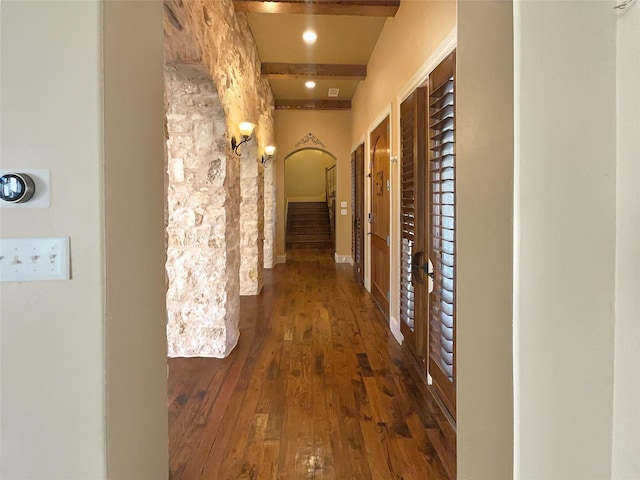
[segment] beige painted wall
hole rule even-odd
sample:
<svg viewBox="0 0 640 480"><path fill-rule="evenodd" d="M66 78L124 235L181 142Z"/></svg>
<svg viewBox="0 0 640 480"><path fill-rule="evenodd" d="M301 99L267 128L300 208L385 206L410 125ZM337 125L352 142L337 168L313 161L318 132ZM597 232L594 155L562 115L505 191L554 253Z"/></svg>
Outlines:
<svg viewBox="0 0 640 480"><path fill-rule="evenodd" d="M457 215L457 402L457 437L458 479L508 479L512 476L513 430L512 359L512 322L513 148L514 134L513 111L513 73L512 6L511 2L470 0L458 2L456 175Z"/></svg>
<svg viewBox="0 0 640 480"><path fill-rule="evenodd" d="M164 82L162 34L162 2L114 1L104 2L104 196L103 203L105 212L104 235L106 275L106 391L107 475L109 479L159 480L168 476L168 421L166 396L167 354L165 298L164 187Z"/></svg>
<svg viewBox="0 0 640 480"><path fill-rule="evenodd" d="M285 159L285 203L287 198L296 197L317 197L325 194L325 170L336 164L336 160L331 155L319 150L306 149L297 152Z"/></svg>
<svg viewBox="0 0 640 480"><path fill-rule="evenodd" d="M51 170L51 207L47 209L1 209L0 213L1 237L70 236L73 280L0 284L1 340L1 438L1 477L15 479L105 478L106 464L104 411L105 407L104 299L105 275L102 138L101 73L101 4L97 2L0 2L1 15L1 164L2 168L47 168Z"/></svg>
<svg viewBox="0 0 640 480"><path fill-rule="evenodd" d="M367 68L367 79L361 83L353 99L353 123L351 143L354 147L364 134L372 127L372 123L392 104L396 103L398 93L426 61L456 25L456 2L452 0L439 1L419 0L403 1L395 17L387 19ZM392 126L392 155L398 155L399 122L393 121Z"/></svg>
<svg viewBox="0 0 640 480"><path fill-rule="evenodd" d="M615 243L616 213L616 13L609 2L521 1L515 14L516 106L517 141L516 146L515 230L514 351L516 358L515 469L517 479L602 479L611 476L613 395Z"/></svg>
<svg viewBox="0 0 640 480"><path fill-rule="evenodd" d="M72 280L1 284L1 475L8 479L90 479L121 478L158 479L167 477L166 357L164 335L163 213L162 202L162 4L158 2L117 2L108 6L103 24L102 2L1 2L1 167L50 168L52 183L51 208L0 210L1 236L70 236L71 244ZM105 34L105 98L109 107L103 112L103 25ZM151 42L137 41L143 36Z"/></svg>
<svg viewBox="0 0 640 480"><path fill-rule="evenodd" d="M616 296L615 301L616 315L615 338L614 404L612 470L611 479L640 479L640 388L640 295L640 209L640 137L637 132L640 127L640 22L640 5L636 5L618 13L617 62L617 126L618 130L617 145L618 158L617 165L616 264Z"/></svg>
<svg viewBox="0 0 640 480"><path fill-rule="evenodd" d="M337 202L347 201L348 210L351 196L350 189L350 133L351 111L292 111L276 110L274 119L276 144L277 149L275 154L276 180L277 210L276 241L276 250L279 261L283 261L285 253L284 230L285 220L284 216L285 202L284 158L299 149L311 146L323 149L336 157L337 171ZM336 255L350 256L351 246L351 231L350 216L342 216L338 215L336 225ZM309 142L297 144L307 136L310 132L323 143L325 147Z"/></svg>

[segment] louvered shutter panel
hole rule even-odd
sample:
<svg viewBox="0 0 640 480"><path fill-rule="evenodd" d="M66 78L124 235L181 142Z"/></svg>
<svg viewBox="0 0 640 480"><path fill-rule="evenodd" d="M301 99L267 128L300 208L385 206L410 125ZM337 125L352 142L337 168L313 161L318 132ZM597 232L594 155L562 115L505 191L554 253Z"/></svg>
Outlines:
<svg viewBox="0 0 640 480"><path fill-rule="evenodd" d="M354 199L355 203L355 224L356 236L355 241L356 247L354 260L357 271L357 276L360 283L364 284L364 239L363 235L364 221L364 142L357 147L355 154L355 178L356 194Z"/></svg>
<svg viewBox="0 0 640 480"><path fill-rule="evenodd" d="M414 93L401 104L401 218L400 299L400 319L412 331L414 330L415 304L415 294L411 276L413 250L415 239L416 200L415 189L415 158L414 151L416 94Z"/></svg>
<svg viewBox="0 0 640 480"><path fill-rule="evenodd" d="M455 57L449 57L435 71L430 82L429 103L429 137L430 153L429 157L430 205L430 255L434 269L434 291L431 296L430 305L429 351L430 359L442 372L444 377L451 385L440 385L446 396L454 396L448 400L455 405L455 273L456 269L455 258L455 106Z"/></svg>

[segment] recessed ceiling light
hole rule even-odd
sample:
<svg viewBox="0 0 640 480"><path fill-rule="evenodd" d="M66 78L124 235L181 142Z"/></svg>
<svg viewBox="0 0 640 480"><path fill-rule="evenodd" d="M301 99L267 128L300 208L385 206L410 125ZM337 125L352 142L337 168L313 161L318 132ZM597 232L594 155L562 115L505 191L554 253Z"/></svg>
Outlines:
<svg viewBox="0 0 640 480"><path fill-rule="evenodd" d="M304 42L310 45L315 43L317 39L317 35L313 30L309 29L304 32L302 36Z"/></svg>
<svg viewBox="0 0 640 480"><path fill-rule="evenodd" d="M315 88L316 84L315 82L310 80L305 83L305 85L308 89L312 89Z"/></svg>

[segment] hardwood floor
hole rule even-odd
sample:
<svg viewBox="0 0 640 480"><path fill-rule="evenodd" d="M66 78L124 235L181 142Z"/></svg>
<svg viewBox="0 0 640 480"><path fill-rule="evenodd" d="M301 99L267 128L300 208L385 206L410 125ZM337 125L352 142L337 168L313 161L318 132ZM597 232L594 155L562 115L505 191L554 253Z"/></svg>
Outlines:
<svg viewBox="0 0 640 480"><path fill-rule="evenodd" d="M371 296L357 284L351 266L334 264L331 251L292 250L286 264L265 272L265 289L259 297L242 297L239 345L227 359L169 359L170 480L288 479L391 480L455 479L455 433L421 382L414 380L404 353L392 336Z"/></svg>

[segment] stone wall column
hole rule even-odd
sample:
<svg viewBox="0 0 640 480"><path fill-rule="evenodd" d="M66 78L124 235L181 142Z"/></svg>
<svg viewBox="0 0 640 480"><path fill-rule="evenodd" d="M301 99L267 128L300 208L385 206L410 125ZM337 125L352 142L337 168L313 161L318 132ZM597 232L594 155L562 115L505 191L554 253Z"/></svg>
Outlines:
<svg viewBox="0 0 640 480"><path fill-rule="evenodd" d="M240 295L257 295L262 291L263 283L264 199L263 170L257 157L257 148L254 140L241 147L240 166L240 189L241 193L240 214L240 232L241 236L240 245L241 258L240 267Z"/></svg>
<svg viewBox="0 0 640 480"><path fill-rule="evenodd" d="M196 66L179 65L165 67L168 179L167 204L167 322L168 353L170 357L183 356L226 357L238 341L239 302L239 229L238 225L240 195L238 186L239 168L237 160L231 151L226 133L225 115L213 82L205 70Z"/></svg>
<svg viewBox="0 0 640 480"><path fill-rule="evenodd" d="M268 162L263 174L264 182L264 241L263 245L264 255L264 268L272 269L275 264L275 243L276 227L275 223L276 215L276 195L275 184L276 178L275 174L276 170L276 162L275 157Z"/></svg>

